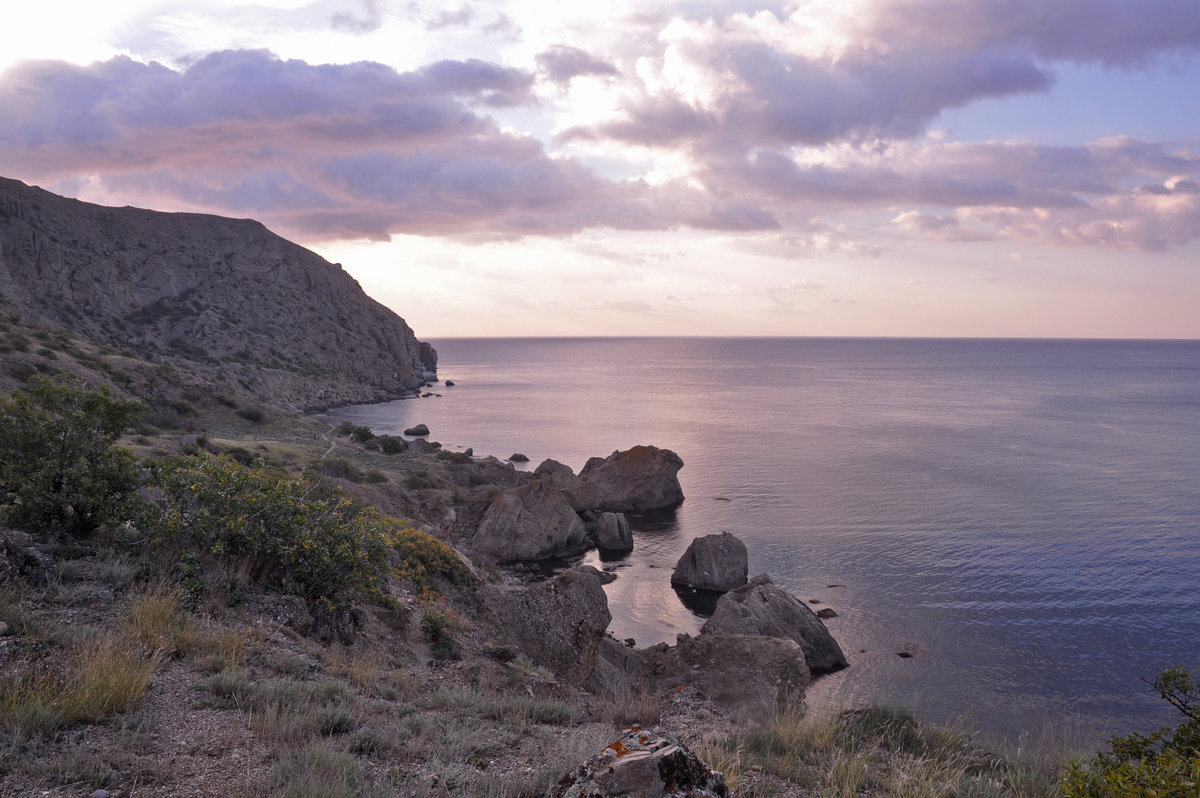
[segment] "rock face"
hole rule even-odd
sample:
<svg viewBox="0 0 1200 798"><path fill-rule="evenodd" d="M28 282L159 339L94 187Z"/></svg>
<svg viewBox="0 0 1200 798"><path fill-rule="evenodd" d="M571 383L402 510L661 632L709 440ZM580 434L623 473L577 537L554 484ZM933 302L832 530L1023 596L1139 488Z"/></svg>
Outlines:
<svg viewBox="0 0 1200 798"><path fill-rule="evenodd" d="M535 662L551 669L558 678L572 684L580 684L591 675L596 666L598 649L611 619L604 590L597 575L571 569L552 579L524 588L506 590L495 588L485 589L481 595L493 632L501 642L515 645Z"/></svg>
<svg viewBox="0 0 1200 798"><path fill-rule="evenodd" d="M532 560L572 555L590 548L583 523L563 494L543 481L537 481L505 491L496 496L482 517L468 547L474 554L499 561Z"/></svg>
<svg viewBox="0 0 1200 798"><path fill-rule="evenodd" d="M727 531L716 535L709 535L694 539L676 565L671 577L671 584L721 592L728 591L746 584L748 571L748 553L745 544Z"/></svg>
<svg viewBox="0 0 1200 798"><path fill-rule="evenodd" d="M677 475L683 464L682 459L672 451L651 446L636 446L626 451L618 451L606 458L591 458L580 473L578 478L581 488L585 488L576 504L592 504L584 509L617 512L639 512L676 506L682 502L684 497Z"/></svg>
<svg viewBox="0 0 1200 798"><path fill-rule="evenodd" d="M713 771L684 745L672 736L627 728L619 738L561 782L555 795L559 798L570 798L622 796L629 798L656 798L668 796L683 798L726 798L729 794L723 775Z"/></svg>
<svg viewBox="0 0 1200 798"><path fill-rule="evenodd" d="M682 685L695 687L717 704L743 719L762 718L782 705L800 700L811 681L811 674L801 646L792 640L750 635L726 635L705 632L697 636L680 635L675 646L662 645L645 650L645 667L652 675L659 691Z"/></svg>
<svg viewBox="0 0 1200 798"><path fill-rule="evenodd" d="M258 222L207 215L104 207L61 197L17 181L0 178L0 296L20 311L24 319L49 328L64 328L101 343L134 350L144 356L188 361L200 371L235 387L243 379L264 401L306 407L403 395L436 375L437 355L432 346L417 340L404 320L368 296L342 268L270 232Z"/></svg>
<svg viewBox="0 0 1200 798"><path fill-rule="evenodd" d="M627 519L624 514L607 512L601 514L597 522L595 533L595 544L601 548L618 551L631 551L633 547L633 536Z"/></svg>
<svg viewBox="0 0 1200 798"><path fill-rule="evenodd" d="M711 634L758 635L795 641L802 649L809 669L815 674L830 672L846 667L847 661L840 647L830 634L824 624L809 607L775 585L767 575L759 575L741 588L725 594L718 602L714 614L702 627L702 636Z"/></svg>

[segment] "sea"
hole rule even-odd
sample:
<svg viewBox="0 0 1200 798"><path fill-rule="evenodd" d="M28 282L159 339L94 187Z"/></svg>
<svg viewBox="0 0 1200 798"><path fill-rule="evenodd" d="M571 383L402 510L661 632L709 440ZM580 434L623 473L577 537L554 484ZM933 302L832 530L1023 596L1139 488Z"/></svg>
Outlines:
<svg viewBox="0 0 1200 798"><path fill-rule="evenodd" d="M424 422L446 449L507 458L517 452L529 457L528 470L550 457L579 470L588 458L646 443L676 451L686 464L679 475L686 499L675 511L631 519L636 548L625 557L585 556L582 560L618 575L607 587L614 635L648 645L698 631L709 607L668 584L673 564L695 537L729 530L748 545L751 574L763 573L813 607L838 613L825 622L848 656L850 668L816 680L806 698L813 709L833 711L879 703L908 707L920 720L954 724L979 736L1010 742L1067 734L1087 743L1178 721L1147 681L1168 666L1200 667L1200 341L1161 341L737 338L436 339L440 362L436 396L333 410L331 423L347 419L387 434Z"/></svg>

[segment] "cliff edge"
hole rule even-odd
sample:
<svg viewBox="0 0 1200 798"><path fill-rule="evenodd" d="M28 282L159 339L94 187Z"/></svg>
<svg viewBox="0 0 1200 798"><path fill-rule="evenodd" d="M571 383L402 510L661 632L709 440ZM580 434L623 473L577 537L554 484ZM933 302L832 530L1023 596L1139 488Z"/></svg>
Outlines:
<svg viewBox="0 0 1200 798"><path fill-rule="evenodd" d="M275 234L258 222L208 215L107 207L65 198L15 180L0 178L0 311L45 328L62 329L136 357L179 365L202 381L224 381L233 392L247 392L271 403L300 408L374 400L403 395L433 378L438 360L434 348L418 340L403 319L365 294L357 282L339 266Z"/></svg>

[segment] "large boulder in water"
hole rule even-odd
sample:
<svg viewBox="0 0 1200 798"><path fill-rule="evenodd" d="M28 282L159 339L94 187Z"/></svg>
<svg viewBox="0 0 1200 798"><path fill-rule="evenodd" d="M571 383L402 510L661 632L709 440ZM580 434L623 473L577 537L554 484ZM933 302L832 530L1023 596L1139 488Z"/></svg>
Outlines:
<svg viewBox="0 0 1200 798"><path fill-rule="evenodd" d="M531 560L568 556L582 552L590 547L583 523L563 494L541 479L500 493L484 513L468 545L469 549L477 555L499 561Z"/></svg>
<svg viewBox="0 0 1200 798"><path fill-rule="evenodd" d="M602 798L621 796L625 798L726 798L729 794L723 775L713 771L681 742L673 737L638 729L627 729L602 751L561 781L555 794L557 798L580 798L587 796Z"/></svg>
<svg viewBox="0 0 1200 798"><path fill-rule="evenodd" d="M838 670L847 666L845 655L824 624L809 607L775 585L766 574L757 576L745 585L722 596L717 603L715 612L702 628L701 635L757 635L794 640L802 649L809 668L815 675Z"/></svg>
<svg viewBox="0 0 1200 798"><path fill-rule="evenodd" d="M616 551L631 551L633 547L633 539L631 529L627 519L623 513L616 513L606 512L601 514L596 524L594 539L597 546L601 548Z"/></svg>
<svg viewBox="0 0 1200 798"><path fill-rule="evenodd" d="M678 561L670 579L673 585L721 592L728 591L746 584L748 571L748 553L744 542L724 530L719 534L700 537L693 540L684 554Z"/></svg>
<svg viewBox="0 0 1200 798"><path fill-rule="evenodd" d="M599 648L611 619L606 596L598 575L578 570L568 570L554 578L523 588L489 588L481 592L485 617L499 642L514 644L534 662L551 669L559 679L577 685L589 678L596 666Z"/></svg>
<svg viewBox="0 0 1200 798"><path fill-rule="evenodd" d="M673 507L681 503L684 497L677 475L683 464L682 459L672 451L651 446L636 446L628 450L615 452L606 458L591 458L579 473L576 505L589 504L585 509L615 512L638 512Z"/></svg>

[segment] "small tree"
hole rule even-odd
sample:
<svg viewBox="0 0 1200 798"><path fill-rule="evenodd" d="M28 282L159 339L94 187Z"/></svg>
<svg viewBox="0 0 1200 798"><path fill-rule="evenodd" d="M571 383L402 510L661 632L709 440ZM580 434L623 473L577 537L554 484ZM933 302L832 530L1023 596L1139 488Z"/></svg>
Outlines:
<svg viewBox="0 0 1200 798"><path fill-rule="evenodd" d="M139 472L130 451L114 447L114 443L144 410L140 402L113 398L107 390L88 390L79 384L35 376L20 390L0 400L0 504L11 524L41 529L60 529L75 535L87 534L103 524L122 522L132 515Z"/></svg>
<svg viewBox="0 0 1200 798"><path fill-rule="evenodd" d="M1070 764L1064 777L1063 793L1070 798L1088 798L1104 796L1200 796L1200 667L1193 674L1180 665L1161 672L1152 684L1161 697L1181 712L1186 719L1176 728L1165 727L1145 735L1133 733L1125 737L1112 737L1110 752L1097 754L1090 762Z"/></svg>

